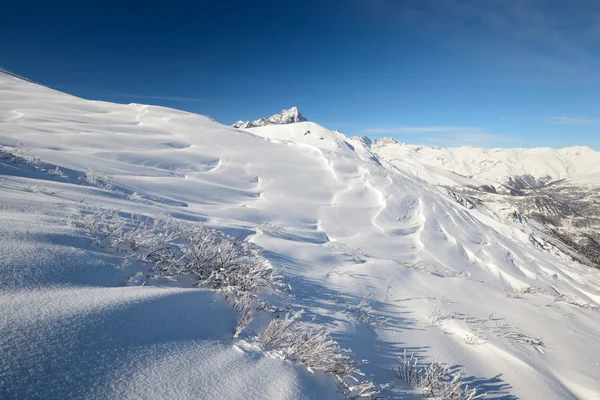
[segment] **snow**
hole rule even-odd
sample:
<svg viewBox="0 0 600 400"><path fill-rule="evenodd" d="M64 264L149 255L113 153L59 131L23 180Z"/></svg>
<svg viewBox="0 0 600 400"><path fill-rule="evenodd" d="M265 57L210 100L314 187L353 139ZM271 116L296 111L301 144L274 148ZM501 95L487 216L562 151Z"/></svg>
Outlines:
<svg viewBox="0 0 600 400"><path fill-rule="evenodd" d="M554 178L594 177L598 170L589 149L551 149L491 151L503 164L491 169L480 163L481 149L442 150L391 143L382 148L306 121L241 130L219 124L209 118L172 109L134 104L124 105L83 100L0 73L0 143L12 152L17 141L29 157L39 156L47 171L59 167L67 177L54 176L28 165L10 163L0 157L0 267L3 273L0 282L0 398L126 398L339 398L333 379L243 345L252 341L252 331L239 341L230 339L238 315L218 294L200 289L154 285L133 287L123 285L132 271L116 269L121 258L93 244L84 233L63 223L78 205L86 204L150 215L162 212L183 220L198 221L260 245L291 286L293 297L272 300L277 304L305 310L304 319L325 326L342 346L370 362L360 368L377 383L390 385L382 394L394 398L420 398L420 394L397 379L391 370L404 348L426 362L438 361L459 366L466 382L494 398L595 399L600 390L600 321L595 306L600 305L600 271L579 264L559 252L553 253L532 245L519 223L502 222L479 211L462 207L426 175L452 180L457 173L489 180L521 169L539 177L552 173ZM113 190L81 185L76 177L91 168L112 178ZM366 296L370 307L368 324L355 309ZM518 334L542 339L543 345L525 344L514 339ZM557 300L559 293L575 297L588 308ZM538 292L506 297L531 285L541 288ZM451 162L456 174L431 170ZM146 201L126 196L135 192ZM474 334L478 344L467 343ZM267 327L261 321L254 329Z"/></svg>

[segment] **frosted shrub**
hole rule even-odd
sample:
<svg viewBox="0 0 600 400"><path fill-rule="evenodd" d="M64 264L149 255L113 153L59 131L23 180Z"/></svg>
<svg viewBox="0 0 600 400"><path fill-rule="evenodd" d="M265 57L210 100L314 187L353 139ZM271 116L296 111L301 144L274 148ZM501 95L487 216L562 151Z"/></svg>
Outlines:
<svg viewBox="0 0 600 400"><path fill-rule="evenodd" d="M292 315L288 314L283 318L273 320L259 338L263 348L276 350L287 359L295 360L305 367L342 376L359 372L356 368L357 363L352 361L348 351L341 348L335 340L331 339L324 328L317 328L313 325L296 321L301 316L301 312Z"/></svg>
<svg viewBox="0 0 600 400"><path fill-rule="evenodd" d="M176 223L171 219L163 215L158 215L153 218L134 214L127 218L120 215L118 211L105 209L90 208L85 210L80 214L74 215L70 221L71 225L85 229L95 242L99 245L110 248L118 252L122 252L137 256L140 259L144 259L146 252L159 248L176 239L178 235Z"/></svg>
<svg viewBox="0 0 600 400"><path fill-rule="evenodd" d="M24 164L34 168L39 169L41 164L41 159L37 156L32 157L26 155L28 150L25 150L22 143L16 142L13 146L11 150L8 149L3 146L0 147L0 159L14 164Z"/></svg>
<svg viewBox="0 0 600 400"><path fill-rule="evenodd" d="M514 341L521 344L531 345L538 349L545 347L544 343L541 338L537 338L531 337L522 333L518 332L511 331L511 332L506 333L503 337Z"/></svg>
<svg viewBox="0 0 600 400"><path fill-rule="evenodd" d="M369 297L365 296L356 306L352 305L347 305L346 311L346 315L349 316L353 315L357 322L366 324L370 324L370 323L373 318L373 310L369 303Z"/></svg>
<svg viewBox="0 0 600 400"><path fill-rule="evenodd" d="M353 384L352 382L342 381L341 384L342 392L346 399L380 399L379 394L381 391L382 387L368 380L360 381Z"/></svg>
<svg viewBox="0 0 600 400"><path fill-rule="evenodd" d="M438 324L445 320L452 319L458 319L459 317L458 313L453 310L445 311L445 312L435 307L433 311L431 312L430 316L432 325Z"/></svg>
<svg viewBox="0 0 600 400"><path fill-rule="evenodd" d="M112 180L109 175L105 173L97 172L93 167L89 167L86 172L79 176L78 180L84 184L101 188L109 190L113 188Z"/></svg>
<svg viewBox="0 0 600 400"><path fill-rule="evenodd" d="M358 323L365 324L374 327L386 324L390 319L383 316L378 316L374 315L373 309L369 303L370 295L362 298L360 302L356 305L347 305L346 310L346 316L350 319L352 319Z"/></svg>
<svg viewBox="0 0 600 400"><path fill-rule="evenodd" d="M482 343L478 334L467 334L464 338L463 340L465 344L472 345L477 345L482 344Z"/></svg>
<svg viewBox="0 0 600 400"><path fill-rule="evenodd" d="M127 196L127 199L131 201L141 202L145 202L145 200L143 197L143 196L136 192L133 192L133 193Z"/></svg>
<svg viewBox="0 0 600 400"><path fill-rule="evenodd" d="M161 276L172 277L180 275L192 276L200 286L238 296L252 296L258 293L282 290L284 286L280 277L267 259L263 257L259 247L250 243L237 240L219 231L208 228L200 224L188 224L180 223L177 227L177 241L171 241L166 245L147 254L142 261L154 264L153 271Z"/></svg>
<svg viewBox="0 0 600 400"><path fill-rule="evenodd" d="M567 294L561 294L556 297L554 301L557 302L565 302L572 305L582 308L598 311L599 309L600 308L591 304L587 303L581 299L573 295Z"/></svg>
<svg viewBox="0 0 600 400"><path fill-rule="evenodd" d="M409 385L422 389L424 397L439 400L474 400L482 398L486 394L478 394L476 389L471 389L462 381L460 373L452 377L449 366L441 364L437 360L425 367L419 366L418 361L412 353L409 357L405 349L402 357L399 361L398 366L393 370L397 377Z"/></svg>
<svg viewBox="0 0 600 400"><path fill-rule="evenodd" d="M48 170L47 173L52 176L57 176L61 178L66 178L68 177L57 165L54 170Z"/></svg>
<svg viewBox="0 0 600 400"><path fill-rule="evenodd" d="M420 368L418 364L418 359L413 356L415 355L411 353L410 358L407 354L406 350L404 350L403 355L400 359L396 368L392 368L395 375L400 379L410 385L418 386L421 382L421 372Z"/></svg>
<svg viewBox="0 0 600 400"><path fill-rule="evenodd" d="M288 313L285 317L273 320L259 338L261 344L264 349L274 351L285 359L293 360L304 366L310 371L318 370L336 376L340 387L346 398L373 398L377 396L381 388L370 381L360 381L357 377L363 375L356 366L366 361L357 362L352 359L349 350L342 349L336 341L332 339L324 328L319 328L314 325L297 321L303 312L301 311L292 315Z"/></svg>
<svg viewBox="0 0 600 400"><path fill-rule="evenodd" d="M263 293L281 292L284 288L283 281L267 259L263 256L259 247L251 243L239 241L219 231L197 224L179 221L162 214L152 217L133 215L127 218L121 215L115 210L90 208L74 215L69 221L71 225L85 229L96 244L136 258L139 262L152 265L150 272L157 278L175 279L179 277L191 277L197 286L222 292L235 310L241 313L241 317L233 332L234 339L251 323L255 309L266 309L267 303L258 296ZM135 278L127 283L144 282L143 276L135 273Z"/></svg>
<svg viewBox="0 0 600 400"><path fill-rule="evenodd" d="M474 400L482 398L486 395L484 394L477 394L477 390L473 388L469 389L468 385L464 385L461 379L460 373L458 374L449 382L443 383L436 397L442 400Z"/></svg>
<svg viewBox="0 0 600 400"><path fill-rule="evenodd" d="M422 377L421 376L419 386L422 390L426 397L434 397L444 383L443 381L446 380L450 372L450 367L443 365L436 361L432 363L428 367L424 369Z"/></svg>
<svg viewBox="0 0 600 400"><path fill-rule="evenodd" d="M258 308L256 300L251 296L242 296L235 299L233 306L234 310L240 312L241 315L233 330L233 339L238 338L239 336L247 327L252 321L254 317L255 310Z"/></svg>

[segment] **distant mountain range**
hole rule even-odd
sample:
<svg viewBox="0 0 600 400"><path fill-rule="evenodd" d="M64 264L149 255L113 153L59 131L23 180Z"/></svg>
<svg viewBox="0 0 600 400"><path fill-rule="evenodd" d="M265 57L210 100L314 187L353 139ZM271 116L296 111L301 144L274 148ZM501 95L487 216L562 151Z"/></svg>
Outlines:
<svg viewBox="0 0 600 400"><path fill-rule="evenodd" d="M449 148L403 144L394 139L385 138L372 141L367 138L357 138L370 147L371 151L398 168L408 170L428 182L446 188L457 201L465 206L483 209L500 221L517 220L532 230L545 233L569 254L583 263L600 267L600 153L588 147L580 146L560 149L544 148L518 149L487 149L467 147Z"/></svg>

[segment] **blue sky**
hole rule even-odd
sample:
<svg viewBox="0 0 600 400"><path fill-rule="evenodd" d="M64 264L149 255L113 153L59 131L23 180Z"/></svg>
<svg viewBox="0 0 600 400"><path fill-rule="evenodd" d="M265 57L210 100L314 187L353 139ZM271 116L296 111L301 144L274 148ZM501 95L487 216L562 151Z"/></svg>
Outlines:
<svg viewBox="0 0 600 400"><path fill-rule="evenodd" d="M38 2L14 2L4 6L0 18L0 66L46 85L84 98L165 105L208 115L223 123L268 116L295 104L308 119L350 135L391 136L405 142L451 146L515 147L588 145L600 151L600 1L594 0L401 0L213 1L189 2Z"/></svg>

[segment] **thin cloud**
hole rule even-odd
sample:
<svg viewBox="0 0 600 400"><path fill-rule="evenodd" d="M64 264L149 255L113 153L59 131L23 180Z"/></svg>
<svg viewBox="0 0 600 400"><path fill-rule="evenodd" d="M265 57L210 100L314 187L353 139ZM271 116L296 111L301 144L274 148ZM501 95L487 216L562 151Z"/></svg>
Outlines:
<svg viewBox="0 0 600 400"><path fill-rule="evenodd" d="M557 124L579 124L596 123L600 123L600 119L581 118L577 117L550 117L551 122Z"/></svg>

